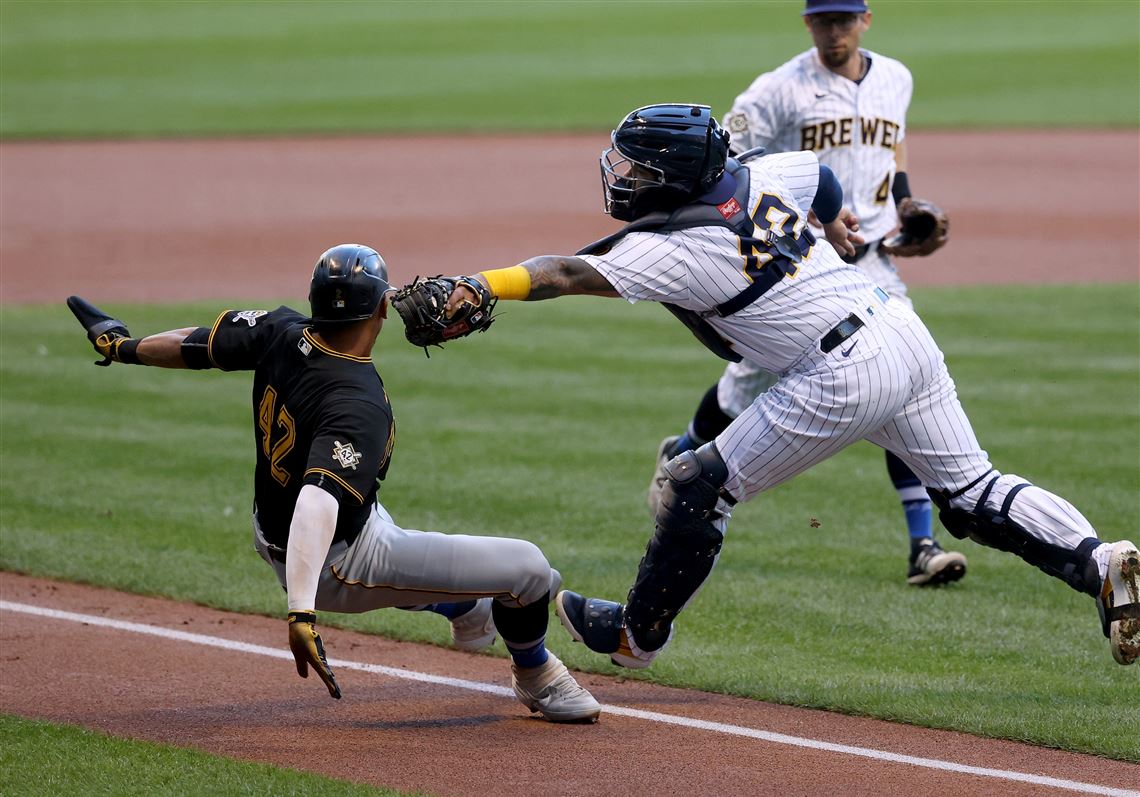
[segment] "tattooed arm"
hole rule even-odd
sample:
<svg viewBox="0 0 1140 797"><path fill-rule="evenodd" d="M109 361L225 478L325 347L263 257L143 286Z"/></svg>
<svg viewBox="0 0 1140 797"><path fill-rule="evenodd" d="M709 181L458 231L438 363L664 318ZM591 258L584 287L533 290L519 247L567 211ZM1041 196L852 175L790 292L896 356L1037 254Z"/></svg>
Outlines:
<svg viewBox="0 0 1140 797"><path fill-rule="evenodd" d="M502 299L514 299L530 301L544 300L566 295L589 295L615 297L620 295L605 278L584 260L578 257L546 255L532 258L519 265L508 268L480 272L473 277L487 285L493 296ZM462 301L478 302L471 289L458 285L447 302L449 312Z"/></svg>

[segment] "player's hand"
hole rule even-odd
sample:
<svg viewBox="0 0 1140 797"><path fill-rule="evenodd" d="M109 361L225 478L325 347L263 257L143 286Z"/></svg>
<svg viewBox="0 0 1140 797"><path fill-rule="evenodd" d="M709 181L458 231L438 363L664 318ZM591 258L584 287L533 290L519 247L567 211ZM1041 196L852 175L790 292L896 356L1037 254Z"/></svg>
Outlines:
<svg viewBox="0 0 1140 797"><path fill-rule="evenodd" d="M860 227L857 217L847 208L842 208L836 218L831 222L822 225L826 238L841 256L850 257L855 254L856 246L861 245L865 242L864 238L857 234Z"/></svg>
<svg viewBox="0 0 1140 797"><path fill-rule="evenodd" d="M123 344L130 341L135 345L125 324L121 321L112 317L80 297L71 295L67 300L67 306L86 331L87 335L95 350L103 359L94 364L101 366L108 366L113 362L139 362L132 349L122 350Z"/></svg>
<svg viewBox="0 0 1140 797"><path fill-rule="evenodd" d="M457 282L445 305L445 314L447 318L452 318L464 303L474 306L480 305L480 298L472 288L466 285L461 282ZM477 276L468 278L485 284L483 280Z"/></svg>
<svg viewBox="0 0 1140 797"><path fill-rule="evenodd" d="M341 699L341 691L328 664L321 638L315 627L316 619L315 612L290 612L288 616L289 628L289 645L295 660L298 674L303 678L307 678L309 665L313 667L328 689L331 696L336 699Z"/></svg>

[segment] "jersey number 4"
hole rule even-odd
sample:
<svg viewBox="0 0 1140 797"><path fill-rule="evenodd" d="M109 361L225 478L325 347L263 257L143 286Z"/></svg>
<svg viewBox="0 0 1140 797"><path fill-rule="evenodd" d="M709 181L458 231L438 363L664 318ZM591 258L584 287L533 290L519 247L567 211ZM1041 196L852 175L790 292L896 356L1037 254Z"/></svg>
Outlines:
<svg viewBox="0 0 1140 797"><path fill-rule="evenodd" d="M289 482L290 474L279 465L295 445L296 433L294 420L283 405L278 409L276 405L277 393L271 386L267 386L259 405L258 416L258 423L262 436L261 451L268 460L273 478L283 486ZM275 443L272 440L275 430L275 425L281 429L282 433Z"/></svg>
<svg viewBox="0 0 1140 797"><path fill-rule="evenodd" d="M795 277L799 269L798 262L785 255L777 244L772 241L773 236L782 237L795 247L795 229L800 217L794 209L790 208L778 196L764 193L751 217L754 228L771 233L763 238L740 236L740 252L745 258L744 274L753 282L760 280L775 282L786 276Z"/></svg>

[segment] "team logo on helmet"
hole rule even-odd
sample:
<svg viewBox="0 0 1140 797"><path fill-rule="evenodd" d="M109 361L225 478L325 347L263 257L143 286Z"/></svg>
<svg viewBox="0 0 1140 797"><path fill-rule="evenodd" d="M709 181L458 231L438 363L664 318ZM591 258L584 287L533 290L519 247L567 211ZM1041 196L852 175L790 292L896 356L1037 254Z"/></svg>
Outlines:
<svg viewBox="0 0 1140 797"><path fill-rule="evenodd" d="M333 458L337 460L343 469L348 468L355 470L363 456L356 451L351 443L343 444L339 441L334 441Z"/></svg>
<svg viewBox="0 0 1140 797"><path fill-rule="evenodd" d="M233 323L237 323L240 321L246 321L249 327L254 327L259 318L268 314L268 311L260 310L246 310L236 314L232 320Z"/></svg>

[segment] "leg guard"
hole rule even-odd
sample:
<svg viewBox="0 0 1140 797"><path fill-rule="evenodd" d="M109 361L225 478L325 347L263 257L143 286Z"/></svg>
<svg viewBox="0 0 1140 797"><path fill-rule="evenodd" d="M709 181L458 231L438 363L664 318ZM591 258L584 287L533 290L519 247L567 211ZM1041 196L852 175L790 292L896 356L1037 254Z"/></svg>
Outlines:
<svg viewBox="0 0 1140 797"><path fill-rule="evenodd" d="M939 510L939 518L949 533L959 539L970 539L982 545L1013 553L1046 573L1063 581L1076 590L1094 596L1099 593L1101 582L1097 566L1090 553L1102 543L1094 536L1086 537L1073 549L1052 544L1034 535L1009 517L1016 496L1024 489L1035 487L1031 483L1023 482L1010 488L999 510L987 507L986 502L1002 474L991 471L958 492L928 490L930 497ZM973 507L968 509L953 505L953 501L985 483L981 495Z"/></svg>
<svg viewBox="0 0 1140 797"><path fill-rule="evenodd" d="M625 612L625 624L638 646L645 651L656 651L669 640L672 621L697 591L713 568L723 541L723 519L727 513L718 510L719 500L733 501L721 490L729 472L714 443L708 443L696 451L683 452L666 464L665 469L668 478L655 519L655 531L640 562L636 581L628 596Z"/></svg>

